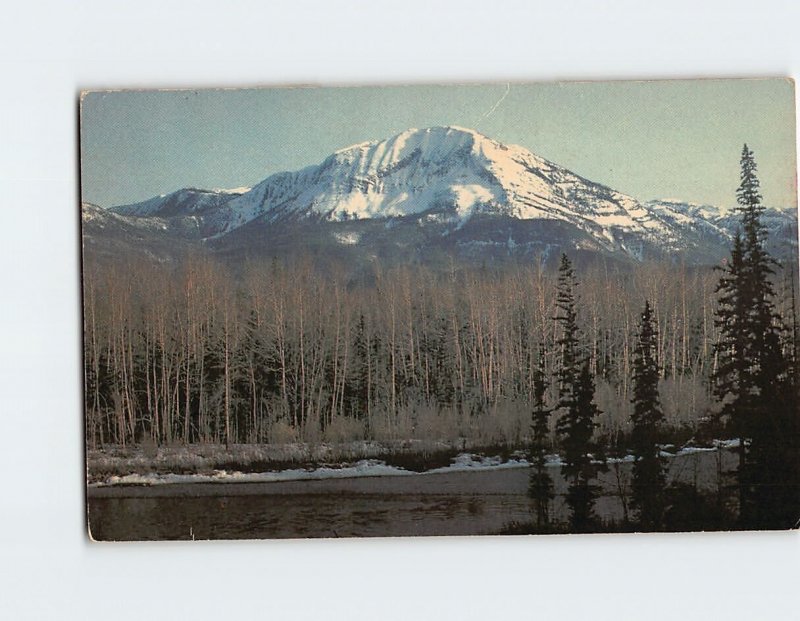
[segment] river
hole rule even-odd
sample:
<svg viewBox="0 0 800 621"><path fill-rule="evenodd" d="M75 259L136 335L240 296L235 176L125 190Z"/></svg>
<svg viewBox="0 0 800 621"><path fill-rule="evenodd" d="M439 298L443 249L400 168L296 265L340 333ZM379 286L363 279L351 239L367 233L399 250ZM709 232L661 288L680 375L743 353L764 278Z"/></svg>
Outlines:
<svg viewBox="0 0 800 621"><path fill-rule="evenodd" d="M255 483L183 483L146 486L93 486L88 488L88 518L92 539L106 541L212 539L257 539L280 538L462 535L498 534L512 524L521 524L532 521L532 503L527 495L529 468L519 467L395 476L383 476ZM703 490L714 490L720 483L720 473L734 469L736 456L728 450L695 452L674 456L667 461L668 481L690 483ZM627 498L630 476L631 462L615 463L597 479L602 493L596 502L596 512L603 521L621 521L624 515L623 498ZM558 467L548 468L554 481L556 495L551 508L551 518L558 523L567 517L564 495L567 487Z"/></svg>

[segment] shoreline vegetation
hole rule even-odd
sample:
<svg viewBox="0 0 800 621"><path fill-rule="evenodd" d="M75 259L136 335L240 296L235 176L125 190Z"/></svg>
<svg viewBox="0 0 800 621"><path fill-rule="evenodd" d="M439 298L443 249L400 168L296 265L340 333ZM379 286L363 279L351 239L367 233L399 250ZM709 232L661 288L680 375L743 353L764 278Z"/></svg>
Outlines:
<svg viewBox="0 0 800 621"><path fill-rule="evenodd" d="M223 445L109 447L89 451L87 457L89 485L139 485L179 483L191 483L191 479L169 479L169 475L199 475L225 482L227 475L250 474L283 474L290 471L302 479L302 471L313 475L318 469L332 473L341 469L345 477L372 476L389 476L400 473L416 474L447 471L475 471L488 468L509 467L532 468L525 446L476 446L463 441L456 444L445 442L402 441L391 444L364 442L341 444L246 444L227 447ZM702 452L733 450L738 447L738 439L698 443L690 442L683 446L666 444L659 447L661 457L665 459ZM602 461L608 465L634 462L635 456L631 452L615 457L607 457ZM564 463L560 455L554 453L547 456L547 467L562 467ZM387 466L384 470L352 469L359 464L367 466ZM278 477L273 480L288 480L292 477ZM208 482L206 478L197 480Z"/></svg>

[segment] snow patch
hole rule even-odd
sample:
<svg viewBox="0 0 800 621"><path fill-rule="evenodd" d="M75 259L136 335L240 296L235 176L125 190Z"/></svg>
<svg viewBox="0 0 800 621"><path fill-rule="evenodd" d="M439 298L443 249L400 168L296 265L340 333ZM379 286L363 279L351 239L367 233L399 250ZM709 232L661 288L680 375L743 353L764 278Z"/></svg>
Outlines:
<svg viewBox="0 0 800 621"><path fill-rule="evenodd" d="M495 194L488 188L482 185L476 184L469 184L467 185L454 185L449 188L453 193L456 210L461 218L465 218L469 216L477 205L489 203L495 199Z"/></svg>
<svg viewBox="0 0 800 621"><path fill-rule="evenodd" d="M427 471L421 474L432 474L465 471L484 470L493 470L509 468L529 467L529 463L524 458L515 458L504 462L500 456L489 457L474 455L475 454L462 453L456 457L451 465Z"/></svg>
<svg viewBox="0 0 800 621"><path fill-rule="evenodd" d="M345 245L354 245L358 243L360 239L360 234L355 232L337 232L333 235L339 243Z"/></svg>
<svg viewBox="0 0 800 621"><path fill-rule="evenodd" d="M390 475L394 476L411 475L412 472L386 465L383 461L371 460L363 460L350 467L335 468L323 467L311 470L299 469L292 469L275 472L255 473L244 473L237 471L216 470L211 474L132 474L121 476L113 476L102 483L95 484L96 487L119 485L154 485L200 483L259 483L283 481L384 476Z"/></svg>
<svg viewBox="0 0 800 621"><path fill-rule="evenodd" d="M416 472L389 465L379 459L363 459L353 464L340 467L325 466L311 469L289 469L275 472L245 473L238 471L215 470L207 474L165 474L153 473L112 476L102 482L92 483L89 487L104 487L122 485L155 485L209 483L259 483L365 477L396 476L425 476L461 472L483 471L531 467L531 463L524 457L521 451L505 461L499 456L486 456L460 452L452 461L450 465L421 472ZM660 455L664 458L671 458L699 453L736 449L739 445L739 439L713 441L710 447L683 447L677 451L667 451L673 446L661 446ZM563 467L565 463L558 454L549 454L544 457L547 468ZM620 457L608 458L605 463L631 463L636 459L632 454Z"/></svg>
<svg viewBox="0 0 800 621"><path fill-rule="evenodd" d="M253 188L249 186L240 186L242 187L230 188L215 188L211 191L215 193L226 194L235 194L240 195L250 191Z"/></svg>
<svg viewBox="0 0 800 621"><path fill-rule="evenodd" d="M314 469L291 469L274 472L246 473L235 471L216 470L209 474L163 474L155 473L112 476L103 482L91 484L92 487L103 487L119 485L155 485L201 483L256 483L362 477L391 476L421 476L453 472L528 467L528 462L521 458L504 461L499 457L487 457L464 453L455 457L451 465L418 473L393 466L387 465L384 461L372 459L359 461L352 465L338 468L328 467L321 467ZM561 464L557 461L550 461L548 466ZM559 456L549 456L557 460Z"/></svg>

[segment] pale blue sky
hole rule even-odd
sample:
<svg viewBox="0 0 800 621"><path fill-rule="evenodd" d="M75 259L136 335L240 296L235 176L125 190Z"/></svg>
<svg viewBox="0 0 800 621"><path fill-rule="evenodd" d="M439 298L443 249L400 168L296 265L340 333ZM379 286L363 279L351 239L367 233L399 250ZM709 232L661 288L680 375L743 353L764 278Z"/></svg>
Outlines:
<svg viewBox="0 0 800 621"><path fill-rule="evenodd" d="M540 83L448 86L93 92L82 100L81 136L83 200L106 206L135 202L183 187L222 188L253 185L271 174L319 163L331 152L354 143L385 138L411 127L454 125L473 128L502 142L518 144L587 178L642 199L673 198L733 207L741 148L746 141L755 152L766 205L796 205L794 87L787 79L633 82Z"/></svg>

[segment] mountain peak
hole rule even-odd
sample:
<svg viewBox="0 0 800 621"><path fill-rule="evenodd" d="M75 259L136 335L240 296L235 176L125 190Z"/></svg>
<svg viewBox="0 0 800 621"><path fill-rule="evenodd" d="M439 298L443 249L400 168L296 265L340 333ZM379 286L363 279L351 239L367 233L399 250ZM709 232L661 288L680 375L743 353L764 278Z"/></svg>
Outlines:
<svg viewBox="0 0 800 621"><path fill-rule="evenodd" d="M456 126L434 126L422 129L411 128L383 140L362 142L335 152L320 164L291 173L279 173L266 179L244 194L219 200L205 218L207 236L217 238L256 219L266 222L307 217L325 220L388 218L433 213L459 227L476 213L501 215L520 219L562 220L591 229L607 243L616 244L611 228L635 229L653 235L660 234L658 221L650 217L636 200L584 179L536 155L522 147L504 145L472 129ZM152 212L152 207L133 206L137 213Z"/></svg>
<svg viewBox="0 0 800 621"><path fill-rule="evenodd" d="M144 217L185 215L217 208L226 202L245 193L251 188L239 188L228 190L210 190L192 187L188 187L155 197L140 203L116 206L111 208L113 212L126 216Z"/></svg>
<svg viewBox="0 0 800 621"><path fill-rule="evenodd" d="M374 149L382 156L388 156L392 158L401 158L404 152L419 148L433 154L439 153L446 156L453 148L462 147L473 144L478 141L490 139L474 130L457 126L434 126L426 128L409 128L386 139L365 141L335 151L333 156L354 156Z"/></svg>

